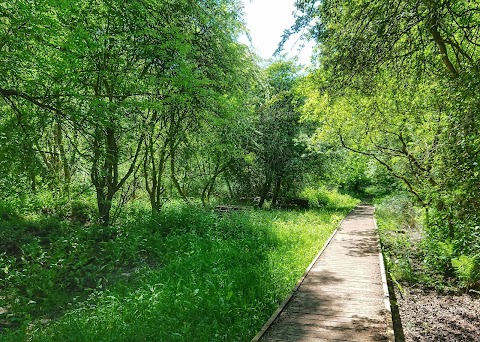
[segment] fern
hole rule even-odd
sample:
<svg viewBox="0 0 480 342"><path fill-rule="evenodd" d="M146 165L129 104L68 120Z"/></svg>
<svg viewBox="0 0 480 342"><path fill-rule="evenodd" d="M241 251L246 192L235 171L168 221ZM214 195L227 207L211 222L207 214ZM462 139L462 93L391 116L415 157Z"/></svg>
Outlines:
<svg viewBox="0 0 480 342"><path fill-rule="evenodd" d="M457 258L452 258L451 263L459 280L462 282L465 287L470 287L474 284L480 280L480 270L479 255L471 256L462 255Z"/></svg>

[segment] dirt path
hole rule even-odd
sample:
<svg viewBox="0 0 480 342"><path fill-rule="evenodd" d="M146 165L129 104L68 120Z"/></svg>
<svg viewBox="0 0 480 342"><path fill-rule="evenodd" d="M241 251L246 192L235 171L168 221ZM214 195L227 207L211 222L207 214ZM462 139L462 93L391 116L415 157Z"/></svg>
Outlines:
<svg viewBox="0 0 480 342"><path fill-rule="evenodd" d="M391 341L393 337L391 333L391 318L388 305L388 297L385 299L385 287L378 242L378 237L373 217L374 207L367 205L360 205L355 208L342 223L338 231L307 272L305 277L271 319L252 341Z"/></svg>

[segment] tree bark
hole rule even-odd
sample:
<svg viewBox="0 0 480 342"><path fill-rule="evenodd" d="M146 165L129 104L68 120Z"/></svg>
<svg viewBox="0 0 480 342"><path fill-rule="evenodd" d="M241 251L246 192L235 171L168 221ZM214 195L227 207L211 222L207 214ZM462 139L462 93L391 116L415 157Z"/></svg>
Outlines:
<svg viewBox="0 0 480 342"><path fill-rule="evenodd" d="M213 174L204 187L202 191L201 198L202 204L205 208L208 203L216 181L216 178L228 168L233 161L234 160L231 160L221 167L218 164Z"/></svg>
<svg viewBox="0 0 480 342"><path fill-rule="evenodd" d="M55 125L54 129L55 133L55 143L57 146L59 151L60 161L62 164L64 180L65 184L64 185L66 190L68 191L69 186L71 178L71 175L69 162L66 156L65 145L64 147L63 140L63 133L62 128L59 122L56 122Z"/></svg>
<svg viewBox="0 0 480 342"><path fill-rule="evenodd" d="M453 64L450 60L448 55L448 51L445 42L442 38L438 30L438 28L436 24L432 24L430 28L430 32L433 37L434 40L438 47L443 61L447 69L452 75L452 76L457 77L459 74Z"/></svg>
<svg viewBox="0 0 480 342"><path fill-rule="evenodd" d="M263 206L271 186L271 177L268 175L262 188L261 194L260 195L259 208L262 208Z"/></svg>
<svg viewBox="0 0 480 342"><path fill-rule="evenodd" d="M185 193L181 187L175 174L175 148L173 140L171 140L170 145L170 174L172 182L181 198L187 203L189 203L188 199Z"/></svg>
<svg viewBox="0 0 480 342"><path fill-rule="evenodd" d="M272 205L276 205L277 203L280 192L281 186L282 176L277 176L275 181L275 185L272 198Z"/></svg>
<svg viewBox="0 0 480 342"><path fill-rule="evenodd" d="M224 177L224 179L226 183L229 193L230 198L233 198L234 196L232 187L227 174L225 172Z"/></svg>

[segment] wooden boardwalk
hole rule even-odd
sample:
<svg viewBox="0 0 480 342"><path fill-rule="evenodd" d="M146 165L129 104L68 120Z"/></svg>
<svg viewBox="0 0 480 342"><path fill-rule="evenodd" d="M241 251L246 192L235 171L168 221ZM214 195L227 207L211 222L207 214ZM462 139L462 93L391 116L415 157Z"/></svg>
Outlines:
<svg viewBox="0 0 480 342"><path fill-rule="evenodd" d="M390 308L383 264L379 247L376 225L373 216L374 208L369 205L359 205L345 218L324 248L310 266L291 294L252 341L362 341L394 341Z"/></svg>

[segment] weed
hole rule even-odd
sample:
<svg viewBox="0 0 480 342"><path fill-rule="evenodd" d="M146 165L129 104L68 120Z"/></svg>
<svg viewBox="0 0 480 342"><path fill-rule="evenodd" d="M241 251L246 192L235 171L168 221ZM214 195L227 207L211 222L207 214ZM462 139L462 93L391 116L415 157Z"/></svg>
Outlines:
<svg viewBox="0 0 480 342"><path fill-rule="evenodd" d="M7 265L1 272L9 278L1 284L3 301L0 306L8 311L0 318L0 323L3 329L2 339L6 341L212 341L241 341L251 339L291 289L340 220L355 203L350 199L350 206L336 209L332 203L328 208L303 211L256 210L220 215L214 212L174 202L167 204L160 213L152 215L141 206L128 210L116 226L106 228L93 225L84 226L69 222L21 219L8 221L9 228L3 237L22 237L17 245L18 252L1 254L2 264ZM349 204L344 198L343 206Z"/></svg>

